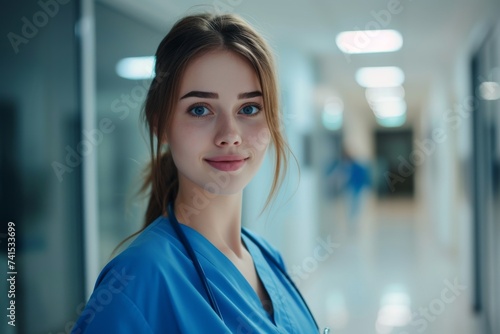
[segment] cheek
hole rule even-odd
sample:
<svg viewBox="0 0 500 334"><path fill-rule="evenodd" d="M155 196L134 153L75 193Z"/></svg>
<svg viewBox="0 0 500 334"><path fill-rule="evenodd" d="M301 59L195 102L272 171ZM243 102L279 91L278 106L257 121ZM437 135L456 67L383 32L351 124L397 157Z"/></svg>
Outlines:
<svg viewBox="0 0 500 334"><path fill-rule="evenodd" d="M186 124L181 124L177 123L172 129L169 139L169 145L173 155L177 162L182 163L188 161L192 162L193 158L196 158L205 152L207 148L207 144L209 141L206 131L202 128Z"/></svg>
<svg viewBox="0 0 500 334"><path fill-rule="evenodd" d="M251 131L248 132L246 138L247 144L242 147L250 152L254 157L263 157L269 145L271 137L270 132L266 124L261 125L252 127Z"/></svg>
<svg viewBox="0 0 500 334"><path fill-rule="evenodd" d="M269 144L271 141L271 134L269 129L266 124L266 126L260 131L259 136L259 141L263 143L261 144L269 145Z"/></svg>
<svg viewBox="0 0 500 334"><path fill-rule="evenodd" d="M207 141L207 131L206 127L196 126L196 124L183 123L179 123L174 126L171 132L171 142L175 142L176 145L184 146L188 146L193 143L195 144L200 142Z"/></svg>
<svg viewBox="0 0 500 334"><path fill-rule="evenodd" d="M256 136L258 145L261 147L267 147L269 144L271 140L271 136L270 131L267 125L268 124L264 124L259 127L257 131L255 131Z"/></svg>

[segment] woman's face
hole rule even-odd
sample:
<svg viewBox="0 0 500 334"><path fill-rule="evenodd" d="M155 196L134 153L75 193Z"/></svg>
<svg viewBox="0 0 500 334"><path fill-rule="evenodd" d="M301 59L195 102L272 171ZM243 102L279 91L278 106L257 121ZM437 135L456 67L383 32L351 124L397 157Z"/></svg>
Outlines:
<svg viewBox="0 0 500 334"><path fill-rule="evenodd" d="M167 133L167 140L178 170L180 191L191 192L203 190L211 194L234 194L242 191L256 173L261 164L270 140L270 134L264 113L262 92L257 75L251 65L241 56L229 51L217 50L208 53L194 59L187 67L181 80L179 94L170 129Z"/></svg>

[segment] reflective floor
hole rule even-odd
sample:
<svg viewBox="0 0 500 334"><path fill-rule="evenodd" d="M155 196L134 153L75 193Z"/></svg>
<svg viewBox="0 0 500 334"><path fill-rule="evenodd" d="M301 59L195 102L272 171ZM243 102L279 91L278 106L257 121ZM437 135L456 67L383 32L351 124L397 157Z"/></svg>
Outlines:
<svg viewBox="0 0 500 334"><path fill-rule="evenodd" d="M325 225L322 230L339 246L325 259L321 258L317 267L311 269L307 278L301 282L300 287L322 327L329 325L334 333L375 333L379 334L440 333L480 333L479 322L471 311L471 301L472 287L470 274L470 245L442 246L435 229L427 222L422 205L413 200L405 199L379 201L367 194L361 212L350 221L346 218L348 205L343 198L324 202L323 216ZM455 233L455 237L459 237L460 233Z"/></svg>

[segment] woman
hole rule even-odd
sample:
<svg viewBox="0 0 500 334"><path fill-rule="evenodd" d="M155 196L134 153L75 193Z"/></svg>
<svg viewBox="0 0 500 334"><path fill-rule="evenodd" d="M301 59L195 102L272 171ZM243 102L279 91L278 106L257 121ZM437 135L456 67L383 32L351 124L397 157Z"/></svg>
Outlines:
<svg viewBox="0 0 500 334"><path fill-rule="evenodd" d="M145 225L131 245L107 264L98 278L94 292L73 329L75 333L318 333L317 326L304 301L286 274L281 256L265 241L241 227L242 191L257 171L271 142L275 157L275 175L267 205L281 183L283 170L286 165L288 148L281 132L277 82L272 56L264 40L243 20L233 15L200 14L186 17L177 22L160 44L156 53L156 76L151 85L145 105L144 115L149 128L152 163L144 188L151 191Z"/></svg>

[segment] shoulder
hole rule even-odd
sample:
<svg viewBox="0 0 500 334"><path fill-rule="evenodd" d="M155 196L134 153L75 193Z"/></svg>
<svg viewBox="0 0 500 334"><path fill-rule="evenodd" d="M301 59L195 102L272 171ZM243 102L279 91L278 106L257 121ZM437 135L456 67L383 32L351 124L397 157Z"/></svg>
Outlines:
<svg viewBox="0 0 500 334"><path fill-rule="evenodd" d="M108 262L106 266L111 266L123 263L128 263L147 264L147 261L151 260L153 261L157 258L175 249L176 240L170 232L167 218L160 216L143 230L138 235L128 246L112 259Z"/></svg>
<svg viewBox="0 0 500 334"><path fill-rule="evenodd" d="M129 246L109 262L102 270L97 279L94 290L84 310L81 314L74 333L90 332L94 329L105 333L107 324L126 326L135 330L130 331L124 330L123 333L148 333L155 330L163 321L174 323L174 319L164 319L158 316L157 312L166 312L163 314L173 314L172 294L177 290L182 289L182 284L189 284L191 272L185 270L186 256L178 244L178 240L169 232L166 218L160 217L143 231ZM107 333L120 333L116 329ZM153 296L164 296L164 298L150 298Z"/></svg>
<svg viewBox="0 0 500 334"><path fill-rule="evenodd" d="M159 217L138 235L138 236L129 246L110 261L102 270L96 282L96 288L111 279L116 278L117 272L122 273L121 276L127 277L135 282L141 282L145 280L152 283L161 276L166 276L170 271L174 270L176 266L185 261L186 256L183 247L171 231L166 217Z"/></svg>

